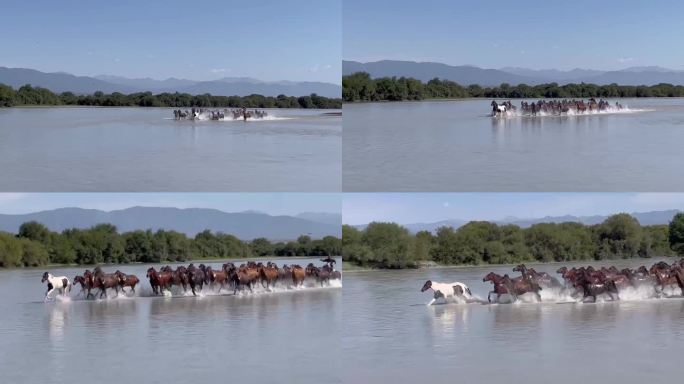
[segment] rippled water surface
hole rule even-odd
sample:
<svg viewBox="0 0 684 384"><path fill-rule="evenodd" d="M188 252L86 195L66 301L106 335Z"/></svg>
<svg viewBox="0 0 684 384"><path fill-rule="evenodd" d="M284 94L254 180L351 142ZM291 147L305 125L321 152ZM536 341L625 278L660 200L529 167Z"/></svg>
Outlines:
<svg viewBox="0 0 684 384"><path fill-rule="evenodd" d="M680 144L684 139L684 99L621 99L620 103L629 107L631 111L587 116L491 118L491 100L439 101L392 103L344 104L343 187L345 191L654 191L684 191L684 178L680 177L682 160Z"/></svg>
<svg viewBox="0 0 684 384"><path fill-rule="evenodd" d="M218 382L255 383L335 383L340 381L341 286L326 288L312 286L296 290L279 289L275 292L233 296L229 294L217 296L150 297L149 283L145 279L146 266L105 267L105 271L120 269L126 273L133 273L143 280L137 296L85 301L76 295L78 288L74 290L71 301L42 302L46 284L39 283L44 270L24 270L0 271L0 376L1 383L37 383L100 380L125 383L147 383L206 382L213 378ZM83 268L51 270L56 275L65 275L70 278L83 272ZM307 264L309 260L286 259L286 263Z"/></svg>
<svg viewBox="0 0 684 384"><path fill-rule="evenodd" d="M426 306L432 297L432 293L419 291L427 279L443 282L461 281L467 284L475 295L485 299L491 285L482 282L482 277L490 271L513 274L509 267L480 267L403 271L349 272L345 276L343 303L343 378L344 382L431 383L579 383L613 382L626 383L661 383L677 381L681 374L681 356L684 351L684 298L646 299L644 294L625 294L622 301L578 304L561 304L565 299L541 295L549 302L483 305L479 304L449 304ZM554 273L560 265L534 266L539 271ZM631 262L615 264L619 266L636 266Z"/></svg>
<svg viewBox="0 0 684 384"><path fill-rule="evenodd" d="M341 117L322 115L329 111L294 110L267 110L276 119L259 121L174 121L171 108L11 108L0 111L0 190L5 191L305 191L339 191L341 183Z"/></svg>

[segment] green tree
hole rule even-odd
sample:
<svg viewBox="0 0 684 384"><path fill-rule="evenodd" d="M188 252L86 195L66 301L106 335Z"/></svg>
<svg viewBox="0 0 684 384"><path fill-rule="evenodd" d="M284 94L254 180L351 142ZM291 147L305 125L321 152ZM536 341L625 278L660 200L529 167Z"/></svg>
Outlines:
<svg viewBox="0 0 684 384"><path fill-rule="evenodd" d="M669 223L669 234L668 238L670 246L678 255L684 255L684 213L677 213Z"/></svg>

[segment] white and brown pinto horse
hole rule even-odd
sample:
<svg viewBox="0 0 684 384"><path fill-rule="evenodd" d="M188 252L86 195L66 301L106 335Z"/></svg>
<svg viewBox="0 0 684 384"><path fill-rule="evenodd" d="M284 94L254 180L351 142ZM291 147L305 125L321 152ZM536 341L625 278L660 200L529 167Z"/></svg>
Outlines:
<svg viewBox="0 0 684 384"><path fill-rule="evenodd" d="M65 276L54 276L46 271L42 277L41 283L47 282L47 289L44 300L48 301L52 292L56 289L58 289L61 295L65 295L71 291L72 284L69 279Z"/></svg>
<svg viewBox="0 0 684 384"><path fill-rule="evenodd" d="M421 292L431 289L434 291L434 298L426 305L432 305L437 299L441 298L448 301L450 299L456 299L459 301L468 302L474 299L470 290L465 284L459 282L447 283L438 283L428 280L421 289Z"/></svg>

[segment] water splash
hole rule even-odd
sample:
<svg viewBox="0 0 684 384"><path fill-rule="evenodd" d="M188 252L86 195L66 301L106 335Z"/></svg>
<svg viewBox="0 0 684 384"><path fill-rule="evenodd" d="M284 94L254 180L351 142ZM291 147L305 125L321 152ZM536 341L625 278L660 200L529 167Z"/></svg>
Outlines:
<svg viewBox="0 0 684 384"><path fill-rule="evenodd" d="M631 114L649 112L655 111L655 109L637 108L630 108L627 106L623 106L619 109L613 107L603 110L586 111L581 113L574 110L570 110L560 115L558 114L547 112L539 112L535 115L527 114L518 109L512 111L510 110L503 114L491 117L502 119L515 118L534 118L553 117L557 118L570 117L582 117L587 116L608 115Z"/></svg>

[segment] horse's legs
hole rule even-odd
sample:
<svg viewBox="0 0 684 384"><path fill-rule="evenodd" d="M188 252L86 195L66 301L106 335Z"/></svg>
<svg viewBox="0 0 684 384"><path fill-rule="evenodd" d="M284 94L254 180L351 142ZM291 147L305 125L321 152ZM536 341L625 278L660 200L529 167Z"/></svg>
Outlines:
<svg viewBox="0 0 684 384"><path fill-rule="evenodd" d="M436 300L434 297L427 305L428 306L432 305Z"/></svg>
<svg viewBox="0 0 684 384"><path fill-rule="evenodd" d="M56 288L51 288L53 289L48 289L46 292L45 297L45 301L48 301L50 295L54 290Z"/></svg>

